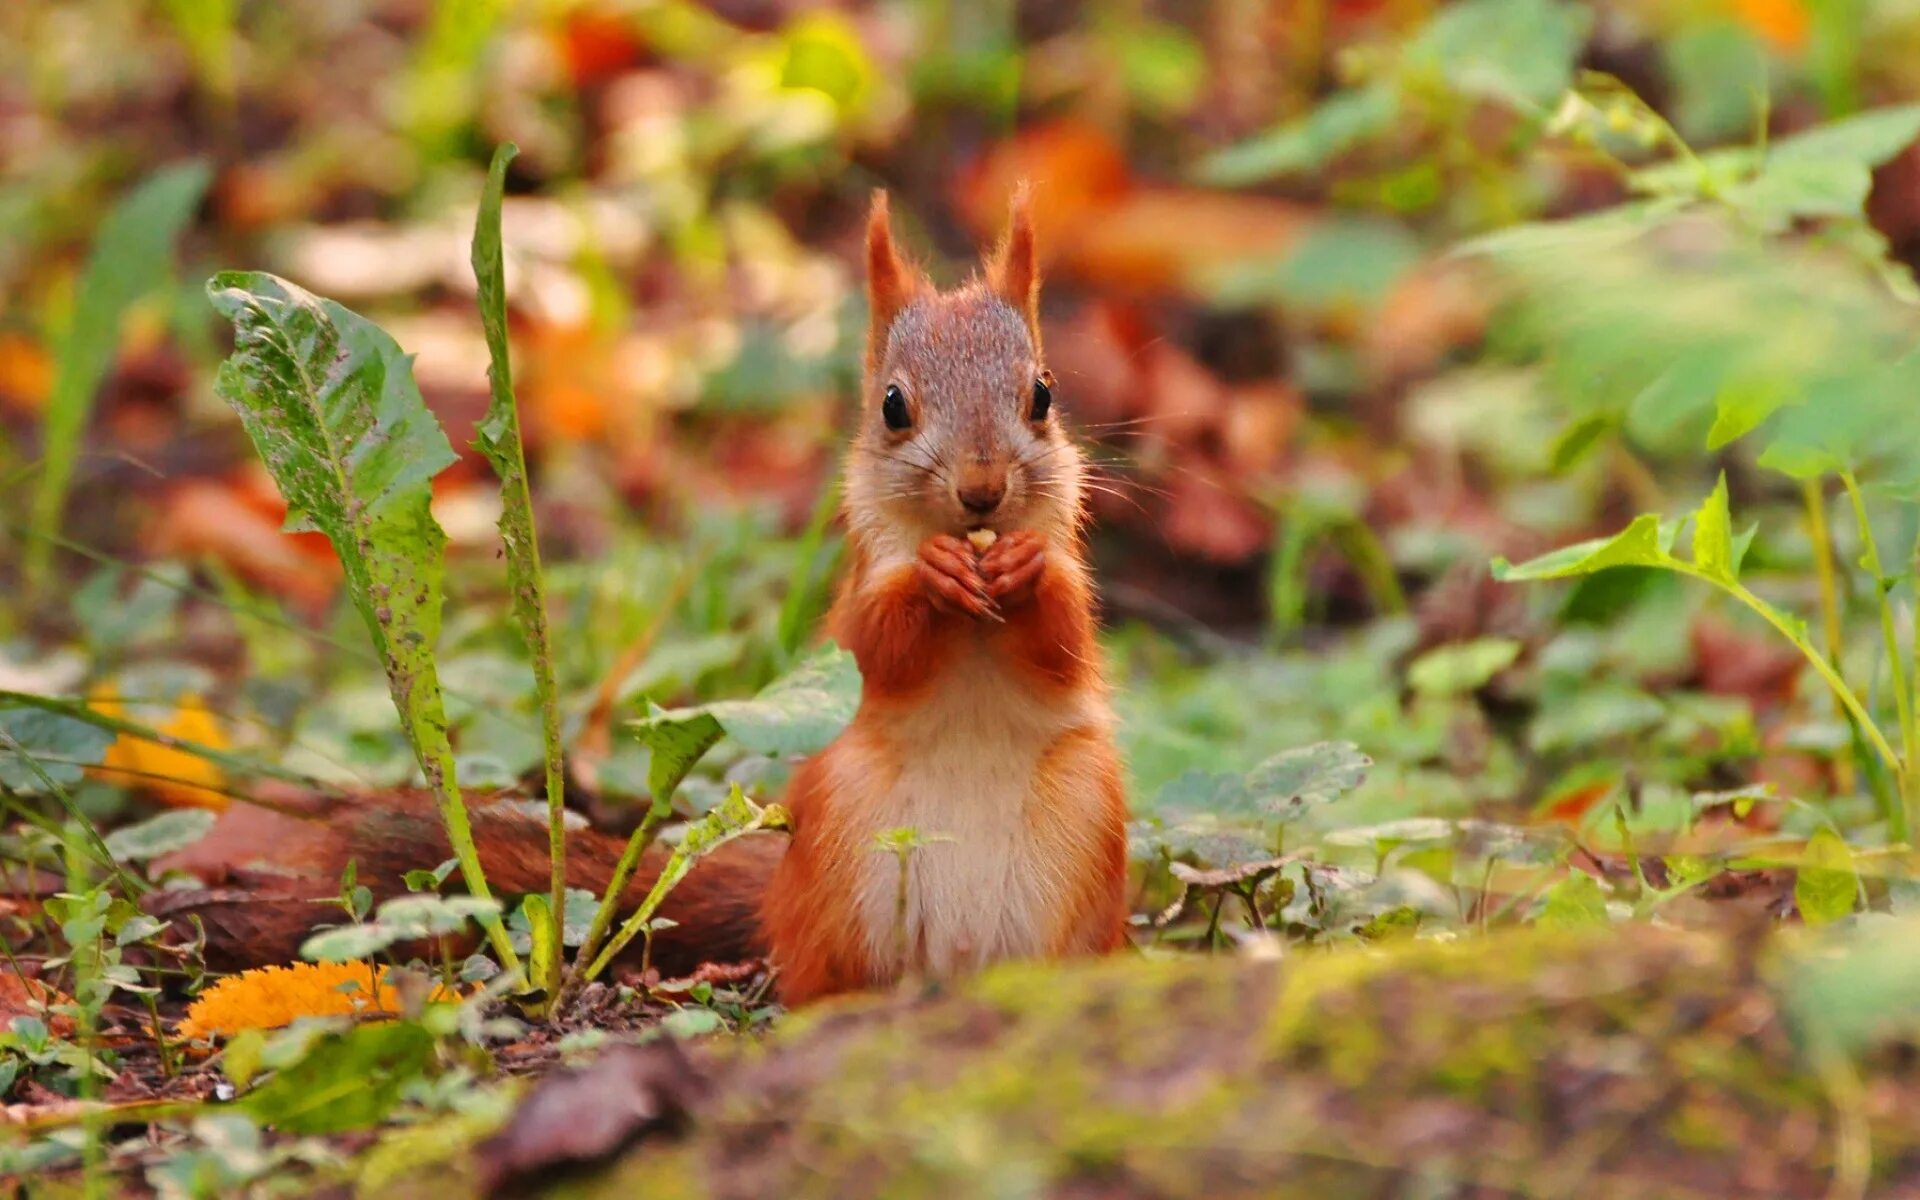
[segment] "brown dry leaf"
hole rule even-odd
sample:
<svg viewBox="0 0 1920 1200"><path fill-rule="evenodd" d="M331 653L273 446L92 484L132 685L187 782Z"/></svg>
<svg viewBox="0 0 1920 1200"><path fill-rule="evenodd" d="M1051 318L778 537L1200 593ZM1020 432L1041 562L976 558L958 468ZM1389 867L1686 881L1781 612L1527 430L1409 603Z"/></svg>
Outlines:
<svg viewBox="0 0 1920 1200"><path fill-rule="evenodd" d="M1767 631L1742 629L1706 613L1693 620L1689 633L1696 666L1696 680L1703 689L1713 694L1744 697L1758 714L1791 704L1805 661L1795 649Z"/></svg>
<svg viewBox="0 0 1920 1200"><path fill-rule="evenodd" d="M1400 276L1361 333L1360 352L1369 378L1386 386L1430 373L1453 351L1476 342L1483 334L1489 309L1485 294L1469 266L1455 262L1428 263Z"/></svg>
<svg viewBox="0 0 1920 1200"><path fill-rule="evenodd" d="M676 1135L689 1125L692 1111L711 1089L706 1075L673 1040L659 1040L644 1045L614 1047L583 1069L549 1075L532 1091L503 1130L479 1145L475 1154L483 1192L496 1195L513 1183L566 1166L599 1161L646 1135Z"/></svg>
<svg viewBox="0 0 1920 1200"><path fill-rule="evenodd" d="M1265 550L1271 539L1272 527L1270 515L1226 482L1196 464L1168 475L1159 523L1169 546L1219 565L1244 564Z"/></svg>
<svg viewBox="0 0 1920 1200"><path fill-rule="evenodd" d="M1136 190L1108 210L1093 216L1061 250L1061 266L1092 284L1121 291L1199 293L1217 271L1251 258L1280 257L1318 218L1307 206L1255 195L1166 187Z"/></svg>
<svg viewBox="0 0 1920 1200"><path fill-rule="evenodd" d="M73 1036L77 1027L71 1017L47 1011L50 1006L72 1004L71 998L37 979L29 978L11 970L0 969L0 1029L6 1029L15 1017L30 1016L43 1020L54 1036L65 1038Z"/></svg>

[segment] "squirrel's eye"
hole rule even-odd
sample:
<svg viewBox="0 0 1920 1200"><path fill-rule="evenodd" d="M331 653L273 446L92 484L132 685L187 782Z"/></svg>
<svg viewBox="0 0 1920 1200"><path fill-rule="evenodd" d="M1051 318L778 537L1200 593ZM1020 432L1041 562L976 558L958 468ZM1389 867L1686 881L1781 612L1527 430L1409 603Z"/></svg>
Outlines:
<svg viewBox="0 0 1920 1200"><path fill-rule="evenodd" d="M882 409L883 421L888 429L897 432L910 428L911 420L904 394L897 385L888 385L884 394Z"/></svg>
<svg viewBox="0 0 1920 1200"><path fill-rule="evenodd" d="M1028 419L1037 422L1044 420L1049 413L1052 397L1051 385L1053 381L1049 371L1036 378L1033 386L1031 407Z"/></svg>

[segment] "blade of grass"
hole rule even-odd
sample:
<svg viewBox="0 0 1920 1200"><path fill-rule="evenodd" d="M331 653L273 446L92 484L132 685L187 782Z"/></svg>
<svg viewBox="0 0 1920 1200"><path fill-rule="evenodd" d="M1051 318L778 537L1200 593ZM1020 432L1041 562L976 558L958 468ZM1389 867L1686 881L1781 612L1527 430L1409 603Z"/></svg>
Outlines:
<svg viewBox="0 0 1920 1200"><path fill-rule="evenodd" d="M210 177L208 164L197 160L165 168L139 185L116 206L99 229L78 289L74 313L57 352L53 387L46 406L43 430L43 468L31 502L29 526L50 533L59 526L73 477L82 437L98 387L113 362L124 312L135 302L161 285L170 273L174 243L199 204ZM39 593L50 560L48 543L36 539L25 548L24 573L30 593Z"/></svg>
<svg viewBox="0 0 1920 1200"><path fill-rule="evenodd" d="M534 674L545 759L545 785L549 819L550 891L545 913L549 953L544 956L545 979L535 981L553 998L560 992L562 928L566 892L563 752L545 589L512 377L507 331L501 217L506 168L519 151L511 142L496 149L479 208L470 259L478 287L478 302L490 358L491 405L476 429L475 446L483 452L501 481L502 509L498 524L506 555L513 620L527 648Z"/></svg>
<svg viewBox="0 0 1920 1200"><path fill-rule="evenodd" d="M1851 471L1842 470L1839 474L1854 511L1862 543L1862 565L1872 577L1901 734L1901 758L1895 766L1899 784L1901 819L1892 823L1896 830L1904 830L1920 809L1920 772L1915 771L1916 759L1920 754L1920 726L1916 725L1915 704L1905 656L1900 646L1891 596L1892 581L1886 576L1864 500L1857 480Z"/></svg>

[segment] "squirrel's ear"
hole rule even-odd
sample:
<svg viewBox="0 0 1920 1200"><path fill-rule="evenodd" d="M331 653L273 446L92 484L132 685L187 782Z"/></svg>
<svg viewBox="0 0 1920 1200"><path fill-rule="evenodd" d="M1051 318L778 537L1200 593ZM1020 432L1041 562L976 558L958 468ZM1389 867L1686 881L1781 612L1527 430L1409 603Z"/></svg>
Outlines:
<svg viewBox="0 0 1920 1200"><path fill-rule="evenodd" d="M1024 180L1017 185L1011 199L1008 230L988 266L988 280L994 292L1022 313L1038 342L1038 276L1034 233L1032 224L1030 188Z"/></svg>
<svg viewBox="0 0 1920 1200"><path fill-rule="evenodd" d="M873 193L866 235L867 290L870 318L868 353L870 359L877 359L882 352L886 336L895 318L918 290L918 277L914 270L901 259L895 247L890 220L888 193L883 189L876 189Z"/></svg>

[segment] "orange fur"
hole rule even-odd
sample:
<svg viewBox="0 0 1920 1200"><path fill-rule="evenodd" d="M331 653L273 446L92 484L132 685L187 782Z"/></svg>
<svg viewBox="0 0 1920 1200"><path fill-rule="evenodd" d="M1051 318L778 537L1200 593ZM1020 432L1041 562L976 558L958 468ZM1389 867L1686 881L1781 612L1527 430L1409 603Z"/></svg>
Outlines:
<svg viewBox="0 0 1920 1200"><path fill-rule="evenodd" d="M1029 392L1041 371L1033 236L1024 193L1016 199L1007 237L987 265L985 285L933 294L900 262L880 195L868 225L870 329L860 428L848 467L847 513L853 565L828 618L828 632L854 654L864 676L861 706L850 728L797 772L787 798L795 830L762 906L761 924L787 1004L894 982L906 974L949 974L1006 957L1065 957L1108 952L1126 943L1126 806L1093 621L1094 601L1080 537L1079 458L1054 422L1032 416ZM956 559L955 536L980 518L958 506L967 481L1034 462L1059 473L1012 481L1009 502L987 519L1012 522L978 559ZM937 838L912 853L904 889L897 857L874 844L877 835L906 825ZM893 385L913 397L907 428L882 425L880 398Z"/></svg>

